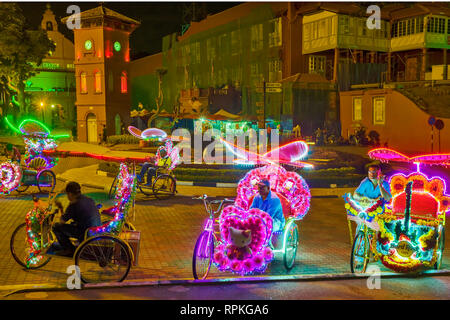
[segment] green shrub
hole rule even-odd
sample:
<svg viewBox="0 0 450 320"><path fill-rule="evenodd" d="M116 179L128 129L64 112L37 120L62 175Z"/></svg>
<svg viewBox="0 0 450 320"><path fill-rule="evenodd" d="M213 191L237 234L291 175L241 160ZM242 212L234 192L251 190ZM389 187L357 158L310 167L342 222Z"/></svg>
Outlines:
<svg viewBox="0 0 450 320"><path fill-rule="evenodd" d="M126 134L128 135L118 135L108 136L107 139L107 143L110 144L139 144L140 139L139 139L132 135Z"/></svg>

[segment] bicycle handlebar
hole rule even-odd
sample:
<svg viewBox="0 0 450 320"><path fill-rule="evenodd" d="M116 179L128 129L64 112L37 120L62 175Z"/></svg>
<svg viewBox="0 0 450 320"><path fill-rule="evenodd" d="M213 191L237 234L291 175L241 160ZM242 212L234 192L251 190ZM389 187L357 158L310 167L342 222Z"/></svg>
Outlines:
<svg viewBox="0 0 450 320"><path fill-rule="evenodd" d="M235 200L226 198L221 200L212 200L208 201L207 199L207 195L205 194L206 195L195 197L194 197L191 199L198 200L203 200L204 206L205 206L205 210L212 216L220 212L221 212L224 203L229 202L235 202L233 201ZM217 210L215 212L211 207L212 203L213 204L220 204Z"/></svg>

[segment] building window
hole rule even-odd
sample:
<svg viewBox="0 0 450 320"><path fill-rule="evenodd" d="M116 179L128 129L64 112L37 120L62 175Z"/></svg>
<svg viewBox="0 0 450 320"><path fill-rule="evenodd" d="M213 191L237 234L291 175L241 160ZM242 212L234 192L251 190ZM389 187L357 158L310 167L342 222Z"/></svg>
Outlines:
<svg viewBox="0 0 450 320"><path fill-rule="evenodd" d="M87 93L87 79L86 72L81 72L80 75L80 93Z"/></svg>
<svg viewBox="0 0 450 320"><path fill-rule="evenodd" d="M450 19L448 19L447 22L447 34L450 35Z"/></svg>
<svg viewBox="0 0 450 320"><path fill-rule="evenodd" d="M377 98L373 98L373 124L376 125L384 125L385 123L385 98L383 97L375 97Z"/></svg>
<svg viewBox="0 0 450 320"><path fill-rule="evenodd" d="M282 42L282 23L281 18L277 18L270 21L269 22L269 47L281 46Z"/></svg>
<svg viewBox="0 0 450 320"><path fill-rule="evenodd" d="M432 17L428 20L427 27L427 31L433 33L437 33L444 34L445 32L445 20L444 18L440 18Z"/></svg>
<svg viewBox="0 0 450 320"><path fill-rule="evenodd" d="M319 74L323 74L322 75L325 73L326 57L324 56L316 56L313 55L309 56L309 73Z"/></svg>
<svg viewBox="0 0 450 320"><path fill-rule="evenodd" d="M353 121L361 121L362 119L362 98L360 97L354 97L353 100L352 117Z"/></svg>
<svg viewBox="0 0 450 320"><path fill-rule="evenodd" d="M240 37L240 32L235 30L231 32L231 53L232 55L236 55L240 53L241 52Z"/></svg>
<svg viewBox="0 0 450 320"><path fill-rule="evenodd" d="M121 77L121 93L127 93L127 74L126 72L122 72Z"/></svg>
<svg viewBox="0 0 450 320"><path fill-rule="evenodd" d="M96 71L94 74L94 85L95 93L101 93L102 91L102 76L100 71Z"/></svg>
<svg viewBox="0 0 450 320"><path fill-rule="evenodd" d="M277 59L275 59L269 61L269 82L274 82L278 81L282 79L282 64L281 60Z"/></svg>
<svg viewBox="0 0 450 320"><path fill-rule="evenodd" d="M339 26L340 34L349 34L350 29L349 28L349 17L347 16L339 16Z"/></svg>
<svg viewBox="0 0 450 320"><path fill-rule="evenodd" d="M259 25L255 25L251 26L251 51L255 51L262 50L263 46L263 24L257 24Z"/></svg>
<svg viewBox="0 0 450 320"><path fill-rule="evenodd" d="M53 31L53 26L52 22L48 21L46 23L46 30L49 31Z"/></svg>

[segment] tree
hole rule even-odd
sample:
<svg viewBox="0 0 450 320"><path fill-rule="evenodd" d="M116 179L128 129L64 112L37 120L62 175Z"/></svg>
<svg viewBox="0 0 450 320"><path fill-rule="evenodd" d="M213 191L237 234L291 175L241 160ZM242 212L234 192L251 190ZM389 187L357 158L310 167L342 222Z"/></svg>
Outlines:
<svg viewBox="0 0 450 320"><path fill-rule="evenodd" d="M150 128L151 126L152 121L156 118L157 118L160 113L161 110L160 110L163 103L163 98L162 81L163 75L167 74L167 70L163 68L156 70L158 74L158 96L159 97L155 98L156 104L156 110L154 114L150 117L147 123L147 127Z"/></svg>
<svg viewBox="0 0 450 320"><path fill-rule="evenodd" d="M20 113L28 113L28 106L25 105L25 81L36 74L35 67L40 65L49 52L55 49L55 45L47 36L46 31L41 29L37 30L31 29L25 19L19 6L15 3L0 3L0 75L6 78L11 88L17 92Z"/></svg>

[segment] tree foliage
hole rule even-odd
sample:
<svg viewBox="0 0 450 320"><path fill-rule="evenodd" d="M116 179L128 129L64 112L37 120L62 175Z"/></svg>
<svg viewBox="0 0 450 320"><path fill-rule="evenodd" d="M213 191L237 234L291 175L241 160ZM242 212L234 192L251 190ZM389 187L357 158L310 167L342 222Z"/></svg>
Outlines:
<svg viewBox="0 0 450 320"><path fill-rule="evenodd" d="M25 103L25 81L32 76L36 74L35 67L40 65L49 52L55 49L54 43L48 38L45 30L39 29L33 29L27 22L19 6L15 3L6 3L2 2L0 5L0 77L6 78L11 86L18 94L18 99L21 113L27 113L28 109Z"/></svg>

